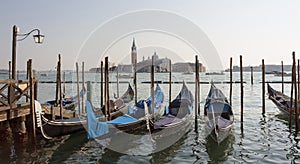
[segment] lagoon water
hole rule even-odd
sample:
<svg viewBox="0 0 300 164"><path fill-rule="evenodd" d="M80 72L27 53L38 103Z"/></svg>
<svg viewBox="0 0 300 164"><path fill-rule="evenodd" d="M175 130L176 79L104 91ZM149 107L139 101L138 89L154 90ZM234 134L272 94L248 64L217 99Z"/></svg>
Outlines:
<svg viewBox="0 0 300 164"><path fill-rule="evenodd" d="M203 112L203 108L206 96L210 88L210 84L201 84L201 112L198 123L199 129L199 133L195 133L193 124L189 132L182 136L181 139L169 146L165 149L157 152L151 141L149 143L149 135L147 134L128 140L121 146L119 141L113 138L101 141L93 140L86 140L86 132L81 132L56 138L52 140L41 139L34 145L16 140L5 142L0 144L0 161L6 163L36 162L37 163L149 163L254 163L300 163L300 146L299 139L295 137L293 128L290 133L288 122L288 117L281 114L272 102L266 98L266 113L264 118L262 115L262 94L261 73L254 73L254 84L250 85L250 73L244 73L244 105L244 129L242 134L240 123L240 84L233 84L233 108L235 119L235 124L232 133L219 145L212 140L204 131ZM40 82L38 85L38 100L41 102L55 98L55 83L43 83L44 81L55 81L55 73L48 72L47 76L41 76L37 72L37 77ZM144 81L150 81L150 74L144 73L138 74L138 99L146 99L150 94L150 85L146 83L140 83ZM210 82L229 82L229 72L224 75L205 75L201 73L201 81ZM187 82L194 82L194 75L184 75L180 73L174 73L171 80L180 82L184 80ZM93 83L93 104L99 107L99 83ZM76 95L76 83L66 83L66 93L69 95ZM100 77L98 73L85 73L85 81L99 81ZM222 90L227 97L229 96L229 84L223 83L215 85ZM154 80L163 81L168 81L168 73L157 73ZM172 84L172 100L181 89L181 84ZM168 101L168 84L160 84L161 87L165 94L165 106ZM280 81L282 77L277 77L273 75L266 75L266 81ZM66 73L66 81L76 80L75 74L71 73ZM107 144L122 147L122 151L106 148ZM127 83L120 83L120 95L127 89ZM116 83L112 83L110 89L111 96L117 92L116 88ZM290 84L285 84L285 93L290 96ZM233 81L239 81L239 73L233 73ZM281 91L281 84L270 84L277 90ZM194 94L194 88L195 84L188 83L189 88ZM109 79L116 82L115 74L111 74ZM120 82L133 81L129 79L119 79ZM25 76L21 74L19 78L23 80ZM285 81L290 81L290 77L285 77ZM0 76L0 79L5 79L5 76ZM194 123L194 119L190 121Z"/></svg>

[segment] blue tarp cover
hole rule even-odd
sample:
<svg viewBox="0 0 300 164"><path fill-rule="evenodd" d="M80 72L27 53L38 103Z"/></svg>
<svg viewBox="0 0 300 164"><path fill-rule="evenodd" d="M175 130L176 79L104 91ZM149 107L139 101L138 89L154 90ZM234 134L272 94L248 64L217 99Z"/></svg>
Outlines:
<svg viewBox="0 0 300 164"><path fill-rule="evenodd" d="M113 120L105 122L102 122L98 121L93 111L92 106L89 101L86 101L87 122L87 138L89 139L98 137L108 133L109 131L108 123L109 124L125 124L135 122L139 120L135 118L130 116L130 115L125 114Z"/></svg>
<svg viewBox="0 0 300 164"><path fill-rule="evenodd" d="M159 85L157 83L154 93L155 106L159 106L161 105L163 101L164 95ZM140 108L143 108L144 110L144 101L146 101L148 107L151 107L152 100L152 96L150 96L145 100L139 100L135 105Z"/></svg>
<svg viewBox="0 0 300 164"><path fill-rule="evenodd" d="M86 101L86 105L87 119L87 137L88 139L93 138L95 138L103 135L108 133L109 131L109 130L108 126L106 122L101 122L97 120L92 108L92 106L89 101Z"/></svg>
<svg viewBox="0 0 300 164"><path fill-rule="evenodd" d="M107 122L110 124L125 124L138 121L139 120L135 118L130 116L130 115L125 114L121 116L116 118L116 119L109 121Z"/></svg>
<svg viewBox="0 0 300 164"><path fill-rule="evenodd" d="M148 100L139 100L135 105L139 108L145 109L144 108L144 101L146 101L148 108L151 104L151 100L147 101Z"/></svg>

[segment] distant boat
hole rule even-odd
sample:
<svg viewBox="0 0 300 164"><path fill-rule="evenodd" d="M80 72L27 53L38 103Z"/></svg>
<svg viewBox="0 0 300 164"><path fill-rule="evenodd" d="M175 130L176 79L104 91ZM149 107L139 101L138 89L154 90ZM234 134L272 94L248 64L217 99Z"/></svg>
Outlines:
<svg viewBox="0 0 300 164"><path fill-rule="evenodd" d="M121 78L132 78L134 77L130 74L120 74L117 76L116 74L116 77Z"/></svg>
<svg viewBox="0 0 300 164"><path fill-rule="evenodd" d="M281 74L281 72L279 71L271 71L269 72L264 73L266 74ZM285 73L285 72L284 71L284 73Z"/></svg>
<svg viewBox="0 0 300 164"><path fill-rule="evenodd" d="M224 72L208 72L206 73L204 74L206 75L224 75Z"/></svg>
<svg viewBox="0 0 300 164"><path fill-rule="evenodd" d="M282 72L280 71L269 71L271 72L266 72L265 74L277 76L282 76ZM283 72L283 76L292 76L292 73Z"/></svg>
<svg viewBox="0 0 300 164"><path fill-rule="evenodd" d="M9 71L4 69L0 69L0 74L9 74Z"/></svg>
<svg viewBox="0 0 300 164"><path fill-rule="evenodd" d="M283 76L292 76L292 73L289 73L283 72ZM282 76L282 73L281 72L279 73L274 74L274 76Z"/></svg>
<svg viewBox="0 0 300 164"><path fill-rule="evenodd" d="M45 77L49 75L46 73L41 73L40 76L41 76Z"/></svg>
<svg viewBox="0 0 300 164"><path fill-rule="evenodd" d="M190 75L194 73L192 72L183 72L182 74L186 75Z"/></svg>

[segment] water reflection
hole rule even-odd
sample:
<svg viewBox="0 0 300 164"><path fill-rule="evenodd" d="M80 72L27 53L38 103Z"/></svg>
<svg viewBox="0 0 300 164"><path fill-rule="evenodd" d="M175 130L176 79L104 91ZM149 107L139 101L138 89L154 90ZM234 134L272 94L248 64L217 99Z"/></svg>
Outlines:
<svg viewBox="0 0 300 164"><path fill-rule="evenodd" d="M135 162L139 163L143 162L150 163L161 163L170 162L176 156L176 152L179 148L184 142L187 138L188 134L184 134L182 138L165 149L161 150L161 148L157 145L165 143L156 142L151 141L149 134L139 135L135 135L135 137L128 137L128 135L121 133L112 137L111 137L106 149L105 150L102 155L102 158L98 161L101 163L128 163ZM127 136L127 138L123 138L123 136Z"/></svg>
<svg viewBox="0 0 300 164"><path fill-rule="evenodd" d="M206 145L206 151L209 157L209 162L213 163L217 163L227 161L228 157L229 156L233 155L234 147L233 149L233 144L235 141L234 131L231 131L227 138L222 142L219 144L213 140L213 139L210 135L206 137L206 142L205 147Z"/></svg>
<svg viewBox="0 0 300 164"><path fill-rule="evenodd" d="M183 137L171 146L166 149L163 150L152 154L151 163L164 163L171 162L177 154L177 152L184 143L184 142L187 138L187 134L186 133Z"/></svg>
<svg viewBox="0 0 300 164"><path fill-rule="evenodd" d="M292 121L292 129L289 128L289 116L280 112L281 113L277 113L271 112L273 113L268 113L266 117L260 118L259 124L261 128L259 138L259 142L261 142L261 147L258 151L260 152L259 156L265 157L264 162L269 162L273 163L276 162L280 163L287 162L287 160L291 161L292 163L296 162L293 160L297 159L297 153L299 152L297 146L297 141L295 137L294 126L294 121Z"/></svg>
<svg viewBox="0 0 300 164"><path fill-rule="evenodd" d="M140 135L130 135L130 137L128 137L128 133L120 132L118 133L113 135L107 140L97 140L97 142L102 142L102 145L105 145L105 149L102 155L102 158L98 161L101 163L117 163L120 159L122 157L126 159L128 159L124 157L129 157L130 155L134 155L138 156L139 155L143 155L145 156L149 154L153 149L150 137L148 134Z"/></svg>
<svg viewBox="0 0 300 164"><path fill-rule="evenodd" d="M34 156L38 154L34 153L36 152L36 147L37 145L32 142L28 139L28 135L26 134L21 134L14 132L10 130L1 130L0 135L0 161L5 161L9 163L21 162L23 158L28 162L33 161L30 155Z"/></svg>
<svg viewBox="0 0 300 164"><path fill-rule="evenodd" d="M276 120L282 123L287 126L289 126L289 116L285 114L280 112L281 113L276 114L275 117L279 120ZM294 124L294 120L292 118L292 123L291 121L292 125Z"/></svg>
<svg viewBox="0 0 300 164"><path fill-rule="evenodd" d="M57 148L58 149L53 150L51 158L49 161L49 163L62 163L63 161L67 161L68 158L75 152L81 149L87 141L85 132L77 132L64 139L60 141L60 143Z"/></svg>

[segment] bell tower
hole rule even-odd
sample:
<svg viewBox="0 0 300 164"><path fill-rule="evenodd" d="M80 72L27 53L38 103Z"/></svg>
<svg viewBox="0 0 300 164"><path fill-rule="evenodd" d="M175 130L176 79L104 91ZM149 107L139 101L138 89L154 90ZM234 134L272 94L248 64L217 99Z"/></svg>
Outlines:
<svg viewBox="0 0 300 164"><path fill-rule="evenodd" d="M137 60L137 54L135 42L135 40L133 37L133 41L131 49L131 64L134 65L136 60Z"/></svg>

